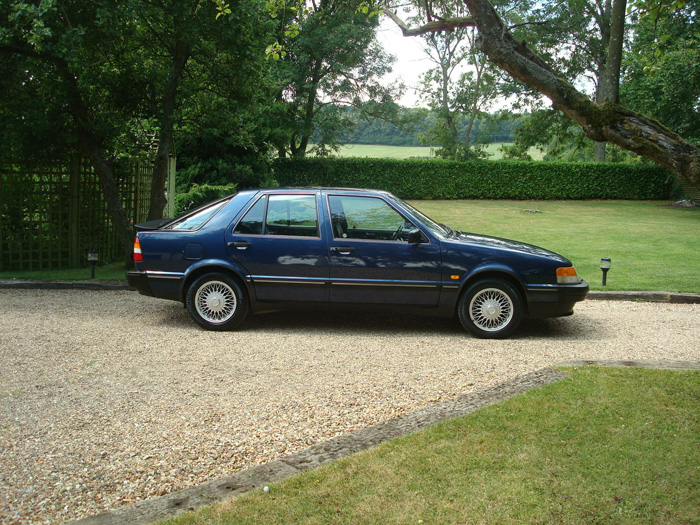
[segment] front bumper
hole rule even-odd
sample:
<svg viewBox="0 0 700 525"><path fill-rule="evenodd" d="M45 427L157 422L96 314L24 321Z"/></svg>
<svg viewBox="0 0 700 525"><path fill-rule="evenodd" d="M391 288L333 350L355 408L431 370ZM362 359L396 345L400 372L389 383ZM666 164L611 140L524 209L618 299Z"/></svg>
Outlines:
<svg viewBox="0 0 700 525"><path fill-rule="evenodd" d="M589 292L589 284L582 279L580 283L571 285L556 285L528 286L527 292L528 298L528 314L530 318L538 319L567 316L573 314L574 307L575 303L584 300L587 296Z"/></svg>

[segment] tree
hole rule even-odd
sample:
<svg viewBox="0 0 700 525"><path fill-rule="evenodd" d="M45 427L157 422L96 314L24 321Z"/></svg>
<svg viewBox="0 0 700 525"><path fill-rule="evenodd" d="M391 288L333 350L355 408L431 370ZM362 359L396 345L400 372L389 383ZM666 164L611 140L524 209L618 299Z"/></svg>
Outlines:
<svg viewBox="0 0 700 525"><path fill-rule="evenodd" d="M700 149L658 122L618 104L607 102L600 104L574 88L570 83L560 77L552 67L525 44L513 36L488 0L464 0L472 16L456 21L462 27L470 22L479 30L479 45L490 61L511 75L550 99L555 109L560 110L580 125L586 135L594 141L609 141L625 149L646 157L666 167L695 188L700 188ZM427 25L411 31L416 34L433 30Z"/></svg>
<svg viewBox="0 0 700 525"><path fill-rule="evenodd" d="M233 70L238 73L237 82L252 81L260 68L252 66L251 46L256 45L261 49L257 56L261 58L263 45L256 20L260 5L254 2L245 3L237 13L217 20L214 3L179 0L156 0L145 2L134 0L105 0L99 3L86 0L59 2L55 0L31 1L13 0L0 5L0 52L7 61L5 67L11 67L16 90L26 91L21 82L31 83L34 95L51 94L49 98L32 100L35 107L65 108L70 118L61 122L90 161L98 175L111 218L128 258L131 250L132 228L121 204L119 191L110 160L124 149L119 140L135 144L135 137L156 133L159 139L152 180L149 218L161 217L165 201L166 166L175 128L183 116L183 90L191 97L195 92L216 90L219 71L208 71L214 64L207 60L222 57L220 49L226 49L230 57L239 59ZM16 110L3 94L0 99L3 112ZM24 122L24 129L33 124Z"/></svg>
<svg viewBox="0 0 700 525"><path fill-rule="evenodd" d="M280 156L304 156L311 140L316 141L321 152L333 148L352 125L338 109L339 104L362 107L365 100L391 102L391 91L381 86L377 79L390 70L391 60L375 41L377 18L358 11L354 3L341 0L321 0L310 4L306 10L285 6L276 17L280 20L278 44L281 51L274 65L278 78L278 116L280 124L275 140ZM294 31L289 35L289 18L295 21Z"/></svg>
<svg viewBox="0 0 700 525"><path fill-rule="evenodd" d="M621 87L621 99L632 109L643 113L657 120L696 144L700 144L700 58L697 42L697 35L700 30L697 15L700 5L696 2L689 2L684 9L666 12L664 17L642 16L634 26L635 38L624 62L624 83Z"/></svg>

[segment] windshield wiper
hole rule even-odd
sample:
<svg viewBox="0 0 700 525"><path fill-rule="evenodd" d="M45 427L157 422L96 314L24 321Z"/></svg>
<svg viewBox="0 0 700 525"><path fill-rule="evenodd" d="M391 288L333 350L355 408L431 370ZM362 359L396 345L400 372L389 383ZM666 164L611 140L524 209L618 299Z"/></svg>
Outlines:
<svg viewBox="0 0 700 525"><path fill-rule="evenodd" d="M439 226L443 228L447 234L448 237L454 237L458 236L457 232L445 224L439 223Z"/></svg>

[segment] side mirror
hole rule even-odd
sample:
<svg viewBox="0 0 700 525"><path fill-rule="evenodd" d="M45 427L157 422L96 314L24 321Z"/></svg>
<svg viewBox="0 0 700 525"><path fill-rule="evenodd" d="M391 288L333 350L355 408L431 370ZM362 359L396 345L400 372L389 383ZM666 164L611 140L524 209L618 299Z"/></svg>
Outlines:
<svg viewBox="0 0 700 525"><path fill-rule="evenodd" d="M427 243L428 240L421 230L417 228L413 228L415 229L410 230L408 234L407 240L408 244L416 244Z"/></svg>

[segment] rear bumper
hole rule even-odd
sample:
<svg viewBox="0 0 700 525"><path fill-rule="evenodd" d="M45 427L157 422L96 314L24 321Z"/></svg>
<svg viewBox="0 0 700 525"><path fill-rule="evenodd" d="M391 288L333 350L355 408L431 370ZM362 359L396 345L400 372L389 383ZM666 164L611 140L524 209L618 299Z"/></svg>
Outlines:
<svg viewBox="0 0 700 525"><path fill-rule="evenodd" d="M130 286L136 289L140 294L159 298L179 301L183 301L181 285L182 287L183 274L171 272L131 270L127 274L127 280Z"/></svg>
<svg viewBox="0 0 700 525"><path fill-rule="evenodd" d="M589 292L589 286L587 282L582 280L580 283L573 285L557 285L529 286L527 291L528 297L528 314L530 318L539 319L546 318L567 316L573 314L574 307L575 303L584 300L587 296Z"/></svg>
<svg viewBox="0 0 700 525"><path fill-rule="evenodd" d="M146 272L137 271L133 270L127 272L127 281L130 286L138 291L140 294L148 296L154 296L150 286L148 277Z"/></svg>

